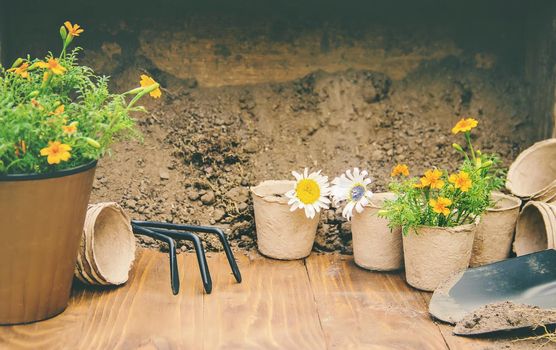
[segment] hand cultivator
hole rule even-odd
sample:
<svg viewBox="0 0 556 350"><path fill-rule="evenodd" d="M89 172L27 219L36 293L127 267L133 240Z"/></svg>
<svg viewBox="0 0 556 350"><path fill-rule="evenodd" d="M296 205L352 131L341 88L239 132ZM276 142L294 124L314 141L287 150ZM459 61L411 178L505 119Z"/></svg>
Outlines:
<svg viewBox="0 0 556 350"><path fill-rule="evenodd" d="M241 282L241 275L229 244L222 230L215 227L184 225L158 222L140 221L132 220L131 223L134 234L148 236L159 241L167 243L169 247L170 273L171 286L174 296L179 293L180 284L179 277L176 254L176 248L175 239L191 241L194 245L201 276L206 293L210 294L212 290L212 282L206 258L201 239L194 232L206 233L217 235L222 244L232 271L237 282Z"/></svg>

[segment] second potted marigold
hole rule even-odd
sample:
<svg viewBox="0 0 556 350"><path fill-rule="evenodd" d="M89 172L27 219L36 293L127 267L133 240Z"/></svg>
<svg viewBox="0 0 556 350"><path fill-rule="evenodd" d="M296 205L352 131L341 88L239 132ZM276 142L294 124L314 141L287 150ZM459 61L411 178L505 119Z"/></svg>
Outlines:
<svg viewBox="0 0 556 350"><path fill-rule="evenodd" d="M457 272L467 268L471 257L476 226L482 213L491 205L490 196L492 191L501 187L504 182L495 166L498 161L496 157L475 151L471 143L470 130L477 126L477 120L469 118L460 120L452 130L454 134L463 133L467 144L467 151L457 144L453 144L454 149L463 154L465 158L458 172L451 174L436 168L427 170L422 177L394 180L390 185L390 190L398 197L394 200L387 201L379 214L390 220L391 228L402 227L404 255L407 282L414 287L423 290L432 291Z"/></svg>

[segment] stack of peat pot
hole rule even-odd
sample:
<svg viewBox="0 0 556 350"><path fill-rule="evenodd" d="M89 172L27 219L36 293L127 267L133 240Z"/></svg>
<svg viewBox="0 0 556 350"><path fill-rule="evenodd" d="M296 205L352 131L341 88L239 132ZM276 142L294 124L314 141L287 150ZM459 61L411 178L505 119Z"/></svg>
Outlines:
<svg viewBox="0 0 556 350"><path fill-rule="evenodd" d="M75 270L75 276L84 283L92 285L119 285L125 283L128 279L130 270L135 257L135 239L133 234L129 217L118 204L112 202L89 205L85 222Z"/></svg>
<svg viewBox="0 0 556 350"><path fill-rule="evenodd" d="M515 239L513 245L514 251L518 256L546 249L554 249L556 240L556 139L553 138L538 142L520 154L510 168L508 174L506 187L516 196L527 202L521 211L517 222Z"/></svg>

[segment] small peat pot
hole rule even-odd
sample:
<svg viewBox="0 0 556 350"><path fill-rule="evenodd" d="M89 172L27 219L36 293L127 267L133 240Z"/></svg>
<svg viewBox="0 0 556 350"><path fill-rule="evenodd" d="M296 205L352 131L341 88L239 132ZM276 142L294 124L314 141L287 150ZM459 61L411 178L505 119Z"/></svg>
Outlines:
<svg viewBox="0 0 556 350"><path fill-rule="evenodd" d="M84 283L94 285L120 285L126 283L135 257L136 246L129 217L117 203L111 202L89 205L87 212L80 247L78 253L77 263L75 267L75 276Z"/></svg>
<svg viewBox="0 0 556 350"><path fill-rule="evenodd" d="M550 202L555 200L556 194L556 139L552 138L536 143L521 153L512 164L509 169L507 176L506 186L514 195L527 200L543 201Z"/></svg>
<svg viewBox="0 0 556 350"><path fill-rule="evenodd" d="M426 291L433 291L441 284L458 272L467 269L471 256L475 232L477 224L473 223L454 227L418 227L416 232L412 230L407 234L403 236L403 244L406 278L408 284L418 289Z"/></svg>
<svg viewBox="0 0 556 350"><path fill-rule="evenodd" d="M11 324L26 323L46 319L61 313L66 308L70 294L76 257L96 167L96 161L79 167L47 174L17 175L0 175L0 324Z"/></svg>
<svg viewBox="0 0 556 350"><path fill-rule="evenodd" d="M492 194L492 199L495 203L494 207L490 208L483 214L476 230L471 259L470 266L475 267L503 260L509 257L511 250L516 224L520 209L521 204L521 200L516 197L497 192Z"/></svg>
<svg viewBox="0 0 556 350"><path fill-rule="evenodd" d="M541 202L529 201L523 208L518 218L516 229L515 239L513 245L514 251L517 256L525 255L547 249L554 249L556 240L556 205Z"/></svg>
<svg viewBox="0 0 556 350"><path fill-rule="evenodd" d="M284 194L294 186L295 181L277 181L272 180L262 182L257 186L251 188L254 208L258 250L265 256L277 259L286 260L300 259L308 256L311 252L315 238L320 215L317 213L313 219L308 219L303 210L290 211L287 198Z"/></svg>
<svg viewBox="0 0 556 350"><path fill-rule="evenodd" d="M354 212L351 225L354 260L357 265L365 269L381 271L389 271L401 269L403 265L403 252L401 228L391 230L388 226L388 220L383 218L378 217L378 213L386 199L396 199L393 193L374 193L369 203L361 213Z"/></svg>

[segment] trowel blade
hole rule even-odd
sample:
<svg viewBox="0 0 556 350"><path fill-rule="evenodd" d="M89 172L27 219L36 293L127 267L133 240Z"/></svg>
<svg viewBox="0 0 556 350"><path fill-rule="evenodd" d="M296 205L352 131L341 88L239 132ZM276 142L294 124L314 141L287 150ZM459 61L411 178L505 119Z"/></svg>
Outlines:
<svg viewBox="0 0 556 350"><path fill-rule="evenodd" d="M556 309L556 250L550 249L470 269L458 274L445 283L434 292L429 305L429 311L431 315L440 320L453 324L462 320L465 315L485 305L505 301L539 307L545 309Z"/></svg>

